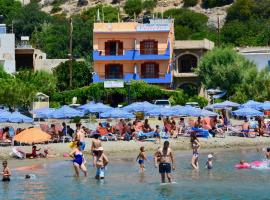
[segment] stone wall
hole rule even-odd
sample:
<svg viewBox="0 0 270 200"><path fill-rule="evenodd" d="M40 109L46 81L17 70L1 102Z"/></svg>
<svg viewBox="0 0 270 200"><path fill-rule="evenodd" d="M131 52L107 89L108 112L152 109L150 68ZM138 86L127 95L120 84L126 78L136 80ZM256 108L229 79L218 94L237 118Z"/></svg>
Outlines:
<svg viewBox="0 0 270 200"><path fill-rule="evenodd" d="M69 59L39 59L35 61L34 65L34 69L37 70L43 70L48 72L52 72L52 69L59 65L61 63L63 63L67 61Z"/></svg>

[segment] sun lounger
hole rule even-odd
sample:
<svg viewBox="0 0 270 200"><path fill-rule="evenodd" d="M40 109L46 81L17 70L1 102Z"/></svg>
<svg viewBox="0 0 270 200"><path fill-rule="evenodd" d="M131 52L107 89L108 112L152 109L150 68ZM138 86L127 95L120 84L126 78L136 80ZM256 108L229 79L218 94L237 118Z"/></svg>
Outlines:
<svg viewBox="0 0 270 200"><path fill-rule="evenodd" d="M141 131L138 133L138 138L141 139L151 138L154 137L155 133L154 131L147 133L145 133Z"/></svg>

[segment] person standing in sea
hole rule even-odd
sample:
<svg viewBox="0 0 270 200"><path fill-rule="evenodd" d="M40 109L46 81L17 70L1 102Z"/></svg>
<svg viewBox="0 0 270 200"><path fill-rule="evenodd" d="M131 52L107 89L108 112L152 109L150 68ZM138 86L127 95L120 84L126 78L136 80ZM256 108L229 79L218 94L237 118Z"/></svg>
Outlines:
<svg viewBox="0 0 270 200"><path fill-rule="evenodd" d="M81 123L77 123L76 126L76 141L77 141L79 142L81 146L80 147L80 148L83 152L85 149L85 132L81 127Z"/></svg>
<svg viewBox="0 0 270 200"><path fill-rule="evenodd" d="M199 154L200 144L198 139L196 135L196 131L195 131L191 133L190 138L191 136L190 142L191 140L191 146L193 154L192 157L191 162L192 168L198 170L199 168L198 160L199 158Z"/></svg>
<svg viewBox="0 0 270 200"><path fill-rule="evenodd" d="M155 154L155 166L158 167L159 167L159 172L161 176L161 182L164 183L165 183L166 174L167 176L168 182L171 183L172 181L171 170L175 170L174 162L175 162L172 149L169 146L169 141L165 141L163 147L164 148L159 148L157 152ZM159 166L158 164L159 162Z"/></svg>

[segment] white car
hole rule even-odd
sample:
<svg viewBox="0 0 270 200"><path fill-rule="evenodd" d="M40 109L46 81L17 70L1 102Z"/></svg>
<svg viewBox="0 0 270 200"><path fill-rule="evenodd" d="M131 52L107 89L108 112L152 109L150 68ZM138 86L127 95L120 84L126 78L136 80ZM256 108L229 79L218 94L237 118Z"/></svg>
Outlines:
<svg viewBox="0 0 270 200"><path fill-rule="evenodd" d="M167 107L171 107L171 104L169 100L156 100L154 103L155 105Z"/></svg>

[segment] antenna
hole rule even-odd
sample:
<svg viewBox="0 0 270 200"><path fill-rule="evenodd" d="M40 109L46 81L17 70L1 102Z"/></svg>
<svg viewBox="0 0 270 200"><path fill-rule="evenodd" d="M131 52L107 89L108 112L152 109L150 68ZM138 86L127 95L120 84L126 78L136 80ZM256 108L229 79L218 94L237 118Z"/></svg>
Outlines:
<svg viewBox="0 0 270 200"><path fill-rule="evenodd" d="M100 22L101 21L100 17L100 13L98 8L97 13L97 22Z"/></svg>

